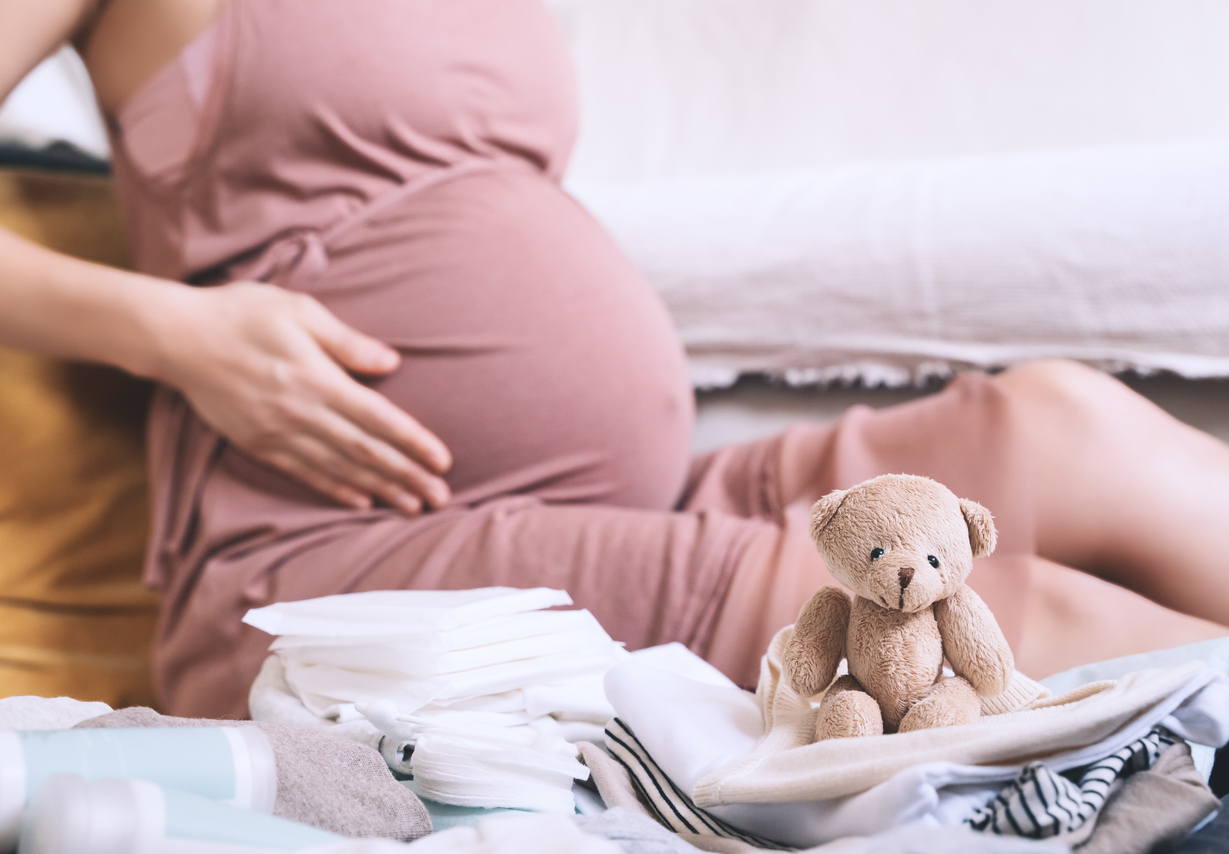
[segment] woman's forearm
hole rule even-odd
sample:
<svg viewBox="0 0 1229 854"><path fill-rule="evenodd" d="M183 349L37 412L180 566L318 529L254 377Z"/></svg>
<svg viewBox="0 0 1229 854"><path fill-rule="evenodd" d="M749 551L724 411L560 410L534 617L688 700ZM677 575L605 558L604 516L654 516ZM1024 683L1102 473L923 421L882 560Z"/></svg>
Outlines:
<svg viewBox="0 0 1229 854"><path fill-rule="evenodd" d="M0 228L0 345L64 358L104 362L144 377L168 381L166 343L174 327L189 316L192 290L185 285L75 259L39 246Z"/></svg>
<svg viewBox="0 0 1229 854"><path fill-rule="evenodd" d="M411 513L447 503L450 491L440 475L452 464L449 451L439 439L381 395L357 382L348 372L379 376L395 369L400 358L394 349L342 323L312 297L249 281L201 289L59 255L0 229L0 345L66 358L104 362L177 388L206 423L251 455L343 503L367 508L374 497Z"/></svg>

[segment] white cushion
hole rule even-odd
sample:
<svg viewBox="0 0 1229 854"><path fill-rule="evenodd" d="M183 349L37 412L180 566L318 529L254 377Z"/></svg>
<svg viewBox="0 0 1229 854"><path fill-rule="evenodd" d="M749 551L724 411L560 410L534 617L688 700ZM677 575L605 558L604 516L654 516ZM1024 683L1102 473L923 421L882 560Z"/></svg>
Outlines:
<svg viewBox="0 0 1229 854"><path fill-rule="evenodd" d="M1229 137L1172 143L1042 150L1009 154L850 164L822 170L706 177L627 185L571 184L572 191L602 221L665 298L688 350L698 385L721 385L746 372L766 372L799 382L861 377L870 383L897 384L962 367L994 367L1045 357L1072 357L1111 369L1171 370L1189 377L1229 376Z"/></svg>

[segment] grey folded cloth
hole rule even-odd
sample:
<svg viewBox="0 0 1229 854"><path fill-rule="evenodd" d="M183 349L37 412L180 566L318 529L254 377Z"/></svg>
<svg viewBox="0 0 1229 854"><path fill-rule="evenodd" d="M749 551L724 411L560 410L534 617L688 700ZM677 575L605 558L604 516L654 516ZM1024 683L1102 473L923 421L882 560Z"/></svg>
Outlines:
<svg viewBox="0 0 1229 854"><path fill-rule="evenodd" d="M1150 852L1169 851L1189 834L1192 829L1220 806L1193 763L1188 745L1183 742L1175 745L1162 754L1149 770L1139 772L1128 778L1106 803L1089 842L1080 849L1080 854L1146 854Z"/></svg>
<svg viewBox="0 0 1229 854"><path fill-rule="evenodd" d="M370 747L320 731L273 723L167 717L145 707L133 707L95 717L76 725L83 728L112 728L257 725L271 742L277 766L278 785L274 815L350 837L378 837L412 841L432 831L429 815L420 800L393 777L382 757Z"/></svg>

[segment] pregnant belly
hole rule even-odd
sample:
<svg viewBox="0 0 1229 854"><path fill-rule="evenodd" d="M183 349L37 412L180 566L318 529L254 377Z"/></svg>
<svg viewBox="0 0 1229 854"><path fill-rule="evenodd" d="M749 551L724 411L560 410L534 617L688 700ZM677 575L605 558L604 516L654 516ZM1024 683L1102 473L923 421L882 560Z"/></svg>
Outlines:
<svg viewBox="0 0 1229 854"><path fill-rule="evenodd" d="M455 464L448 478L458 502L476 503L499 494L530 493L550 501L593 502L657 509L671 507L681 487L688 463L693 404L682 351L661 301L594 220L555 185L539 177L515 172L483 172L439 184L350 232L331 249L327 272L304 287L345 321L394 345L404 356L400 369L374 386L440 436L453 452Z"/></svg>

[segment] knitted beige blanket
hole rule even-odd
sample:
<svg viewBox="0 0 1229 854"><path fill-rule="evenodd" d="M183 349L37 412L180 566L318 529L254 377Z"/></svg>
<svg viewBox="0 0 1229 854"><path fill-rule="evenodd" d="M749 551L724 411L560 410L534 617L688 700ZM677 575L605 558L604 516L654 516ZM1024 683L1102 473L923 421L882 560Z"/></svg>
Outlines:
<svg viewBox="0 0 1229 854"><path fill-rule="evenodd" d="M1166 670L1147 670L1130 674L1121 680L1092 683L1055 698L1045 688L1017 672L1006 693L983 704L983 718L976 724L870 737L812 742L816 714L810 698L800 697L781 677L781 653L793 632L790 626L778 633L763 660L757 695L765 720L765 733L756 748L699 781L692 797L701 808L734 803L775 803L834 798L864 791L915 765L940 761L968 766L1018 766L1101 743L1118 733L1133 731L1146 719L1156 719L1159 707L1175 706L1216 676L1199 661Z"/></svg>

